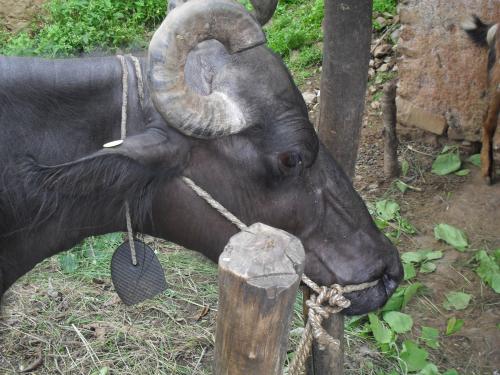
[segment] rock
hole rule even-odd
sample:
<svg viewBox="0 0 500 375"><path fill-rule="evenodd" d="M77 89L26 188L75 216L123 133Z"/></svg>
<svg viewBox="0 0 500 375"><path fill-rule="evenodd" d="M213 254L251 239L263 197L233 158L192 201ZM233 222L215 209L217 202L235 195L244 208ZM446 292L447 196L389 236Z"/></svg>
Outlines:
<svg viewBox="0 0 500 375"><path fill-rule="evenodd" d="M374 65L374 60L372 59L370 59L369 63L369 67L373 67Z"/></svg>
<svg viewBox="0 0 500 375"><path fill-rule="evenodd" d="M447 129L447 122L444 116L440 116L424 109L400 97L397 97L396 101L398 121L402 125L410 127L416 127L441 136Z"/></svg>
<svg viewBox="0 0 500 375"><path fill-rule="evenodd" d="M373 79L374 78L376 73L374 69L373 68L369 68L368 73L368 75L369 79Z"/></svg>
<svg viewBox="0 0 500 375"><path fill-rule="evenodd" d="M380 108L380 106L381 106L379 101L373 101L370 106L371 106L372 109L376 110Z"/></svg>
<svg viewBox="0 0 500 375"><path fill-rule="evenodd" d="M389 44L379 44L375 49L373 54L375 58L378 58L383 57L390 53L392 50L392 46Z"/></svg>
<svg viewBox="0 0 500 375"><path fill-rule="evenodd" d="M302 94L302 95L306 104L308 107L312 107L316 102L317 101L317 97L315 93L312 91L307 91Z"/></svg>
<svg viewBox="0 0 500 375"><path fill-rule="evenodd" d="M426 123L431 125L431 131L440 134L448 126L447 134L450 139L474 141L480 141L480 129L487 107L487 99L484 95L487 79L487 51L475 46L460 28L460 23L467 14L476 14L484 20L500 20L500 0L456 0L447 2L431 0L406 0L400 3L400 19L402 24L398 44L398 70L399 82L398 95L408 103L412 103L413 108L408 116L408 107L402 112L398 107L398 117L412 123L417 122L419 127L427 130L428 125L422 125L422 119L426 117Z"/></svg>
<svg viewBox="0 0 500 375"><path fill-rule="evenodd" d="M401 32L400 29L397 29L395 30L390 34L391 38L394 43L398 43L398 42L400 35Z"/></svg>
<svg viewBox="0 0 500 375"><path fill-rule="evenodd" d="M381 65L378 70L380 72L387 72L389 69L389 65L386 63L385 63Z"/></svg>
<svg viewBox="0 0 500 375"><path fill-rule="evenodd" d="M387 21L384 17L380 16L376 18L375 21L376 22L379 24L381 28L385 27L387 25Z"/></svg>

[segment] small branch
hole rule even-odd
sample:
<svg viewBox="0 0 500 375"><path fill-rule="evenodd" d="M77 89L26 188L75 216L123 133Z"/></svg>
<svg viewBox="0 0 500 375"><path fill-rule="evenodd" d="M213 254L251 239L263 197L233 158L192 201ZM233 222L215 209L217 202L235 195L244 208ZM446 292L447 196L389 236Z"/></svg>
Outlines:
<svg viewBox="0 0 500 375"><path fill-rule="evenodd" d="M434 158L435 156L431 154L423 152L423 151L418 150L414 148L410 145L407 145L408 150L412 151L413 152L417 153Z"/></svg>
<svg viewBox="0 0 500 375"><path fill-rule="evenodd" d="M393 178L399 176L400 170L397 157L398 140L396 133L397 114L396 109L396 104L395 97L396 99L397 80L391 80L384 85L384 94L382 102L383 120L384 127L383 131L384 137L384 173L387 178Z"/></svg>

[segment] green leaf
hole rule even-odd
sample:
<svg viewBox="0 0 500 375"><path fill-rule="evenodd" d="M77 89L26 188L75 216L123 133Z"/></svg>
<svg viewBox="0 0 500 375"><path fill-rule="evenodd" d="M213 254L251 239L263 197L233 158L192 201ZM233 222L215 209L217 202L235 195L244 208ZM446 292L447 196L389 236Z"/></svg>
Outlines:
<svg viewBox="0 0 500 375"><path fill-rule="evenodd" d="M409 187L407 184L400 180L396 180L395 183L397 188L403 193L407 191Z"/></svg>
<svg viewBox="0 0 500 375"><path fill-rule="evenodd" d="M63 272L68 273L74 273L78 268L79 263L78 260L78 256L75 254L71 252L67 252L58 256L60 266Z"/></svg>
<svg viewBox="0 0 500 375"><path fill-rule="evenodd" d="M419 375L440 375L439 371L436 365L432 363L428 363L418 374Z"/></svg>
<svg viewBox="0 0 500 375"><path fill-rule="evenodd" d="M456 172L455 171L455 175L460 176L467 176L470 172L470 170L468 169L462 169L460 170Z"/></svg>
<svg viewBox="0 0 500 375"><path fill-rule="evenodd" d="M499 264L500 260L494 259L494 255L490 256L486 251L482 250L477 252L474 258L479 264L475 271L482 280L486 284L493 288L496 293L500 293L500 266Z"/></svg>
<svg viewBox="0 0 500 375"><path fill-rule="evenodd" d="M391 311L383 314L383 320L388 323L391 329L397 333L402 333L410 331L413 325L413 321L411 316L407 314L395 311Z"/></svg>
<svg viewBox="0 0 500 375"><path fill-rule="evenodd" d="M439 337L439 333L438 329L435 328L422 326L421 334L421 338L424 342L425 344L431 348L436 349L440 346L438 341Z"/></svg>
<svg viewBox="0 0 500 375"><path fill-rule="evenodd" d="M421 252L406 252L402 254L401 255L401 260L405 263L419 263L426 259L426 254Z"/></svg>
<svg viewBox="0 0 500 375"><path fill-rule="evenodd" d="M425 253L425 256L426 260L434 260L441 259L443 256L443 252L441 251L429 251Z"/></svg>
<svg viewBox="0 0 500 375"><path fill-rule="evenodd" d="M405 362L408 370L408 372L415 372L423 369L428 364L427 360L428 356L428 352L424 349L420 348L416 343L410 340L403 341L403 348L400 354L400 358Z"/></svg>
<svg viewBox="0 0 500 375"><path fill-rule="evenodd" d="M435 238L438 240L442 240L456 249L460 251L465 251L469 244L466 234L461 230L449 224L442 223L435 226L434 231Z"/></svg>
<svg viewBox="0 0 500 375"><path fill-rule="evenodd" d="M375 206L378 217L379 216L384 220L388 221L393 220L396 218L399 212L400 208L399 206L396 202L388 200L382 200L376 202L376 206Z"/></svg>
<svg viewBox="0 0 500 375"><path fill-rule="evenodd" d="M401 310L403 303L404 295L406 288L407 287L398 287L396 290L386 303L382 309L382 311L397 311Z"/></svg>
<svg viewBox="0 0 500 375"><path fill-rule="evenodd" d="M413 297L419 290L422 286L422 284L417 282L413 284L408 286L405 290L403 299L402 308L406 307L406 306Z"/></svg>
<svg viewBox="0 0 500 375"><path fill-rule="evenodd" d="M377 342L381 344L386 344L391 343L394 339L392 331L387 328L380 320L376 314L371 313L367 316L369 317L370 325L374 337Z"/></svg>
<svg viewBox="0 0 500 375"><path fill-rule="evenodd" d="M459 375L459 373L454 369L449 369L442 374L443 375Z"/></svg>
<svg viewBox="0 0 500 375"><path fill-rule="evenodd" d="M446 175L456 171L460 169L461 165L461 161L458 152L451 152L443 154L438 155L438 156L432 165L432 173L439 175Z"/></svg>
<svg viewBox="0 0 500 375"><path fill-rule="evenodd" d="M456 319L454 316L447 321L446 334L447 335L451 335L459 331L462 327L464 323L464 320L460 319Z"/></svg>
<svg viewBox="0 0 500 375"><path fill-rule="evenodd" d="M403 263L404 275L404 280L410 280L415 277L417 273L416 272L415 267L410 263Z"/></svg>
<svg viewBox="0 0 500 375"><path fill-rule="evenodd" d="M403 177L406 177L409 171L409 162L405 159L403 159L401 163L401 172Z"/></svg>
<svg viewBox="0 0 500 375"><path fill-rule="evenodd" d="M470 301L472 296L469 294L461 292L450 292L445 295L446 299L447 300L443 303L443 307L448 310L461 310L465 309L468 305Z"/></svg>
<svg viewBox="0 0 500 375"><path fill-rule="evenodd" d="M481 163L481 161L480 154L473 154L475 155L471 155L467 160L469 162L478 167L480 167Z"/></svg>
<svg viewBox="0 0 500 375"><path fill-rule="evenodd" d="M426 262L422 264L419 271L422 273L430 273L435 271L436 269L436 264L431 262Z"/></svg>

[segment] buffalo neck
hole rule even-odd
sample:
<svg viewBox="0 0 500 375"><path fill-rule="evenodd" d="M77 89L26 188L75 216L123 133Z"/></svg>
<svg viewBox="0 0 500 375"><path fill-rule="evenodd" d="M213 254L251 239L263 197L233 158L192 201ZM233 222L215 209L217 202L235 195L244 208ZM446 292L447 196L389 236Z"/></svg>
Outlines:
<svg viewBox="0 0 500 375"><path fill-rule="evenodd" d="M0 129L2 140L0 151L0 227L4 230L0 235L0 296L18 278L44 259L59 252L70 248L88 236L107 233L124 229L125 221L121 199L110 202L104 211L90 204L96 197L91 195L85 196L67 205L60 204L65 198L64 193L56 195L51 191L39 191L37 185L26 180L26 172L35 173L32 167L26 168L27 160L40 165L57 165L75 160L98 151L104 143L120 138L120 131L122 100L122 69L119 60L115 57L51 60L12 57L0 57ZM145 126L137 92L136 78L132 64L128 60L129 82L127 134L132 135L141 131Z"/></svg>

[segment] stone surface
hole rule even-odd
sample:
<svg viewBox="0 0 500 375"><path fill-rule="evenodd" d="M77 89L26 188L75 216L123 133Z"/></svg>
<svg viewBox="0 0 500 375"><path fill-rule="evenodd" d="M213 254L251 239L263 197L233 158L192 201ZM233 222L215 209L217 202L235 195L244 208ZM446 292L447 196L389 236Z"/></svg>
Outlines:
<svg viewBox="0 0 500 375"><path fill-rule="evenodd" d="M317 96L315 92L311 91L307 91L303 93L302 94L305 102L309 109L310 108L317 102Z"/></svg>
<svg viewBox="0 0 500 375"><path fill-rule="evenodd" d="M402 124L413 127L417 127L438 135L442 135L447 129L447 122L444 116L436 114L416 105L409 101L398 97L396 101L398 112L398 121Z"/></svg>
<svg viewBox="0 0 500 375"><path fill-rule="evenodd" d="M27 25L32 19L34 14L40 11L40 7L44 0L0 0L0 26L3 26L10 31L17 32Z"/></svg>
<svg viewBox="0 0 500 375"><path fill-rule="evenodd" d="M385 56L388 54L392 51L392 46L389 44L380 44L374 49L373 56L377 58Z"/></svg>
<svg viewBox="0 0 500 375"><path fill-rule="evenodd" d="M409 103L398 109L398 121L405 126L414 126L438 134L447 129L448 138L459 140L479 141L481 128L487 105L485 95L487 74L486 69L487 51L474 46L461 29L460 24L469 14L474 13L488 21L500 19L500 0L460 0L446 1L424 0L402 0L400 4L400 20L402 24L398 42L398 65L399 73L398 102Z"/></svg>

